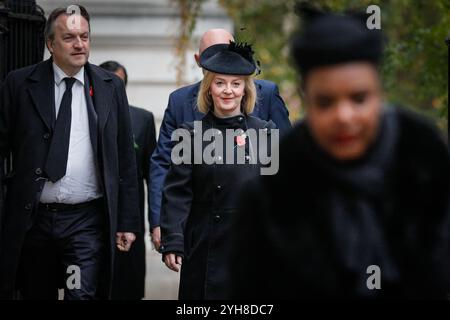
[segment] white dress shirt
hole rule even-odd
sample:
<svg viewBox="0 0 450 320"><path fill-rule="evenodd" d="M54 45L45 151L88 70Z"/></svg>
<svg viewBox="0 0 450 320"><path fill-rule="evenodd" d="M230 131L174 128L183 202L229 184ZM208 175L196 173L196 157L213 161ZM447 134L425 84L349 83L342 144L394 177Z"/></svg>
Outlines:
<svg viewBox="0 0 450 320"><path fill-rule="evenodd" d="M57 203L76 204L92 200L101 197L102 195L97 173L96 163L90 137L88 112L87 107L84 85L84 67L72 78L76 79L72 88L71 123L70 137L66 175L58 181L54 183L48 180L45 184L42 192L40 201L43 203ZM68 76L53 62L55 86L55 99L56 115L58 114L61 101L66 88L64 78Z"/></svg>

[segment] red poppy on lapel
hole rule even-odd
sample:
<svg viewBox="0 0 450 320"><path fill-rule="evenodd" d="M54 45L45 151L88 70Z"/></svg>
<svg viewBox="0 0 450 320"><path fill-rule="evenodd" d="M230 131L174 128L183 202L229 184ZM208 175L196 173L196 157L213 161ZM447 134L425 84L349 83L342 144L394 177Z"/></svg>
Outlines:
<svg viewBox="0 0 450 320"><path fill-rule="evenodd" d="M89 93L92 98L94 94L93 92L93 88L94 87L90 86Z"/></svg>
<svg viewBox="0 0 450 320"><path fill-rule="evenodd" d="M246 139L247 135L244 133L238 136L236 136L236 142L239 147L240 145L240 147L245 145L246 143Z"/></svg>

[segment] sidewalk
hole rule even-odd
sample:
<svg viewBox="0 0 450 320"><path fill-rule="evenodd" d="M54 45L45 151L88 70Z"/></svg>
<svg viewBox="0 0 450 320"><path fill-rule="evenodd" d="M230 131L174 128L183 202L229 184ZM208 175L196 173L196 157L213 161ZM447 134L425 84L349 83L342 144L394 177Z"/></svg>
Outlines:
<svg viewBox="0 0 450 320"><path fill-rule="evenodd" d="M160 254L153 250L148 235L146 238L146 286L145 300L176 300L178 296L179 274L168 269L162 261Z"/></svg>

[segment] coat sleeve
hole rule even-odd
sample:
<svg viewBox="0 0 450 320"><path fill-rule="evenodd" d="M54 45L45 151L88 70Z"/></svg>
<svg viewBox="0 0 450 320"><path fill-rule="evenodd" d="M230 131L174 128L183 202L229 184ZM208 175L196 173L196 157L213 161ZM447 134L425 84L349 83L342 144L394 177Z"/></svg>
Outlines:
<svg viewBox="0 0 450 320"><path fill-rule="evenodd" d="M160 218L161 204L163 184L171 163L170 156L173 143L172 144L171 137L172 133L177 127L174 115L172 111L175 105L172 96L170 96L168 106L165 112L159 134L157 146L151 157L150 172L150 201L151 205L149 213L149 220L150 228L152 229L160 225Z"/></svg>
<svg viewBox="0 0 450 320"><path fill-rule="evenodd" d="M137 179L136 158L134 148L134 142L131 124L129 106L124 85L119 79L115 81L118 99L118 135L117 139L119 159L119 184L118 219L117 232L133 232L137 233L140 229L139 214L138 184Z"/></svg>
<svg viewBox="0 0 450 320"><path fill-rule="evenodd" d="M150 180L150 164L152 153L154 152L156 145L156 134L155 123L154 118L152 113L150 113L146 126L145 146L142 154L143 174L147 187L148 207L149 213L151 208L150 185L151 187Z"/></svg>
<svg viewBox="0 0 450 320"><path fill-rule="evenodd" d="M292 126L289 117L289 113L285 103L279 93L277 85L273 84L270 96L270 114L269 119L272 120L280 131L280 136L284 135L290 130Z"/></svg>
<svg viewBox="0 0 450 320"><path fill-rule="evenodd" d="M161 253L175 252L183 256L184 252L184 232L191 208L193 195L192 184L192 175L193 165L191 161L190 165L186 163L176 164L172 164L167 174L163 190L161 210L161 219L160 223L161 229Z"/></svg>

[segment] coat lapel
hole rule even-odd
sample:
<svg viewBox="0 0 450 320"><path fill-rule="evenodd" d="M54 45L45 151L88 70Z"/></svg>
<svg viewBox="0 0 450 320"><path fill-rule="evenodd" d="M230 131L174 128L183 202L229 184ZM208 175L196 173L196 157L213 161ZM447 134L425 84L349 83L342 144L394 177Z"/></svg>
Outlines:
<svg viewBox="0 0 450 320"><path fill-rule="evenodd" d="M85 70L87 71L92 89L93 96L92 98L95 111L98 117L98 126L100 137L102 137L103 131L109 115L111 106L114 103L112 94L113 90L111 82L112 78L106 73L100 73L93 67L88 63L85 66Z"/></svg>
<svg viewBox="0 0 450 320"><path fill-rule="evenodd" d="M28 89L34 105L39 115L49 130L53 129L55 117L55 96L53 68L51 59L48 60L37 65L34 71L30 75L28 79L32 82L31 83Z"/></svg>
<svg viewBox="0 0 450 320"><path fill-rule="evenodd" d="M85 91L86 103L88 114L90 137L91 142L95 155L98 156L98 127L99 129L98 122L98 118L93 102L91 95L92 89L91 91L91 86L89 76L88 78L87 72L84 73L85 81L85 85L84 89Z"/></svg>

